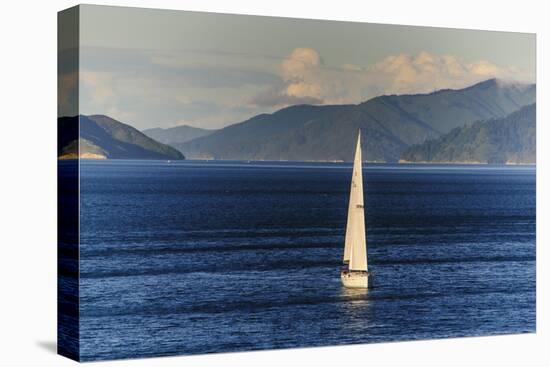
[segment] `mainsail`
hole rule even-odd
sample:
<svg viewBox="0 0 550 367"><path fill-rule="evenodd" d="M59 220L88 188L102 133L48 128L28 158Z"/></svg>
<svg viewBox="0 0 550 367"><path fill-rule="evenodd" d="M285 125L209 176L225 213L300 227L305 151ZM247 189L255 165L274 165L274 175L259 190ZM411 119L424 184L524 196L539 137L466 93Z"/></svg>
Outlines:
<svg viewBox="0 0 550 367"><path fill-rule="evenodd" d="M367 257L366 236L364 212L363 187L362 170L362 162L360 138L360 131L359 133L356 148L353 168L350 197L348 211L348 218L346 230L344 256L344 263L349 263L349 270L367 271Z"/></svg>

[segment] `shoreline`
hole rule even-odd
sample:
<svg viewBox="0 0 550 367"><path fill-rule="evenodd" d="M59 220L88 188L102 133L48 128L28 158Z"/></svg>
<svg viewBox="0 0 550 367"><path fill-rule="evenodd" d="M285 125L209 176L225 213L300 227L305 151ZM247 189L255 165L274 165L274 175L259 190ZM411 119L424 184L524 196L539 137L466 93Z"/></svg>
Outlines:
<svg viewBox="0 0 550 367"><path fill-rule="evenodd" d="M460 165L493 165L508 166L521 165L532 166L536 166L536 162L514 162L496 163L492 163L476 161L409 161L400 159L397 163L400 164L412 164L410 165L419 164L440 164L453 165L453 164Z"/></svg>
<svg viewBox="0 0 550 367"><path fill-rule="evenodd" d="M81 158L61 156L63 157L58 157L58 161L78 161L76 160L86 161L155 161L171 163L186 162L202 162L206 163L211 162L233 162L254 163L258 162L271 163L314 163L337 164L350 164L354 163L350 161L336 160L257 160L231 159L187 159L183 160L155 159L137 159L127 158L79 157ZM536 162L532 163L516 162L496 163L492 163L472 161L462 161L458 162L446 161L439 161L435 162L423 161L417 162L401 160L396 162L370 161L362 161L362 163L370 165L435 165L462 165L497 166L536 166Z"/></svg>

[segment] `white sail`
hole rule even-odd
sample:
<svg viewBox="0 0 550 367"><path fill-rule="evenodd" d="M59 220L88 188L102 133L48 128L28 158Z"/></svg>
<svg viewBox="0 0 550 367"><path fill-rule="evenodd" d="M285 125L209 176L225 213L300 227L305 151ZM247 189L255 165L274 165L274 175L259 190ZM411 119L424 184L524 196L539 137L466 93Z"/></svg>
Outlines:
<svg viewBox="0 0 550 367"><path fill-rule="evenodd" d="M348 212L348 220L346 230L344 256L344 263L349 263L349 270L356 270L367 271L367 257L366 236L364 212L363 186L362 171L362 163L360 137L360 132L359 134L356 147L353 169L349 203Z"/></svg>

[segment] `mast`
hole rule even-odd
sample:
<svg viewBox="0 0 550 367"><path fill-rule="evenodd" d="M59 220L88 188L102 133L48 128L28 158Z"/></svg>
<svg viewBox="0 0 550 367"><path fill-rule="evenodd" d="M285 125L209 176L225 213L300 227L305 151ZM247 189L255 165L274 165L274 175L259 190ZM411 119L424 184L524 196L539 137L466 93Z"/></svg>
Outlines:
<svg viewBox="0 0 550 367"><path fill-rule="evenodd" d="M364 212L363 186L362 171L362 162L360 136L360 131L359 131L355 153L350 193L350 197L348 209L348 218L346 230L344 256L343 262L349 264L349 270L368 271L367 260L366 236Z"/></svg>

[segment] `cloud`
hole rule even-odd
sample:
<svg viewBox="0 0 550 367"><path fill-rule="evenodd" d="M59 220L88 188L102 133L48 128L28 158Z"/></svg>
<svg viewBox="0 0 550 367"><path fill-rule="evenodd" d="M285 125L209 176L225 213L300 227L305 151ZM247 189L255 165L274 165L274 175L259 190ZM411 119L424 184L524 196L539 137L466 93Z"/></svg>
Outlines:
<svg viewBox="0 0 550 367"><path fill-rule="evenodd" d="M281 63L280 72L282 79L285 83L285 95L292 100L292 98L305 99L309 98L321 102L323 101L323 92L321 83L318 80L318 71L323 68L323 63L318 52L311 48L297 48Z"/></svg>
<svg viewBox="0 0 550 367"><path fill-rule="evenodd" d="M378 85L387 94L423 93L445 88L461 88L489 78L514 79L526 80L528 76L523 74L514 68L498 66L486 60L481 60L474 62L467 62L457 57L450 55L436 55L421 51L418 55L411 55L403 54L387 57L380 62L365 70L364 82Z"/></svg>
<svg viewBox="0 0 550 367"><path fill-rule="evenodd" d="M461 88L491 77L526 80L533 77L516 68L498 66L486 60L469 62L452 55L438 55L424 52L414 55L404 54L390 55L369 66L346 63L339 65L327 65L318 51L307 47L295 48L285 58L277 56L190 50L173 52L153 50L118 50L84 47L81 59L79 84L75 74L61 74L59 97L62 114L70 112L70 106L80 106L82 114L105 113L140 128L155 126L172 126L182 121L195 126L216 128L244 120L257 114L271 112L286 106L300 104L340 104L359 103L377 95L430 92L444 88ZM79 96L80 105L71 100L71 96ZM80 93L73 93L80 86Z"/></svg>
<svg viewBox="0 0 550 367"><path fill-rule="evenodd" d="M452 55L436 55L423 51L416 55L402 54L388 56L375 64L367 67L351 64L345 64L335 67L330 67L324 64L320 54L313 48L296 48L280 63L279 72L282 82L279 86L272 87L253 98L250 102L259 106L283 106L295 104L297 100L303 103L324 103L328 104L359 103L373 97L384 94L426 93L445 88L462 88L490 78L498 78L508 80L531 80L531 76L513 67L502 67L485 60L469 62Z"/></svg>
<svg viewBox="0 0 550 367"><path fill-rule="evenodd" d="M320 55L314 48L295 48L290 55L282 60L278 68L278 73L281 79L280 83L269 88L250 100L250 104L265 107L279 107L303 103L315 104L332 103L345 103L346 95L346 89L352 85L352 79L356 70L349 64L342 68L326 67Z"/></svg>
<svg viewBox="0 0 550 367"><path fill-rule="evenodd" d="M277 71L282 59L265 56L250 57L249 55L188 51L133 50L95 47L83 47L80 67L80 109L83 114L102 113L129 122L137 128L145 128L153 126L171 126L181 120L193 122L193 125L216 128L231 123L238 122L265 111L265 107L253 106L246 103L251 98L280 83L281 79ZM60 100L66 100L67 91L60 91ZM303 103L312 103L311 99L306 99Z"/></svg>

